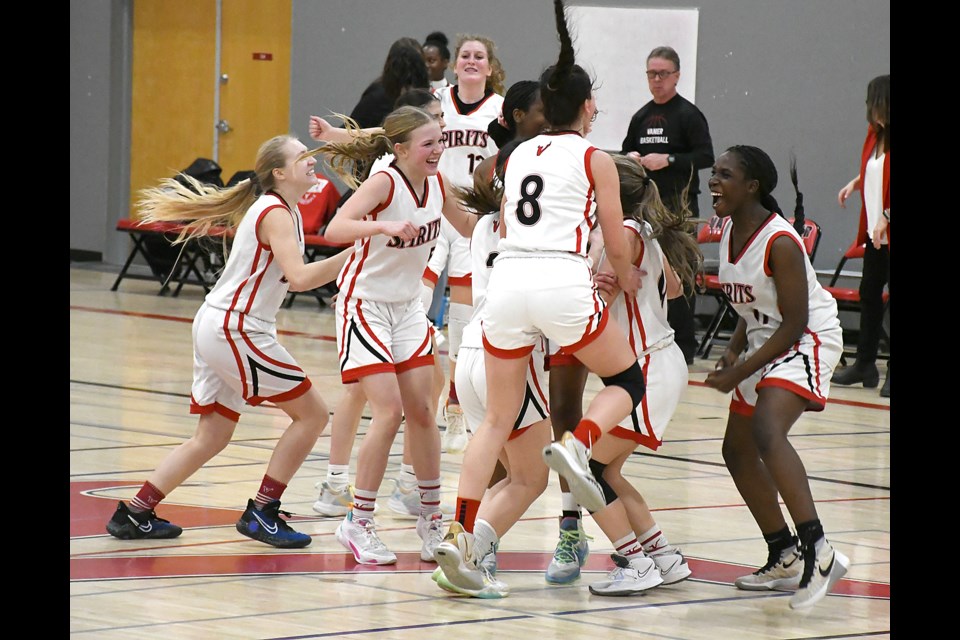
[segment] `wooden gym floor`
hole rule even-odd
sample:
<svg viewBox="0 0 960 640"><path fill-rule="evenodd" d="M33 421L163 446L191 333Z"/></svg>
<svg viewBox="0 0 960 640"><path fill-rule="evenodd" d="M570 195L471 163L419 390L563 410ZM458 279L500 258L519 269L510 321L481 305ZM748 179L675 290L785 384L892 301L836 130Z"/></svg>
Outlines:
<svg viewBox="0 0 960 640"><path fill-rule="evenodd" d="M187 412L192 371L190 322L202 300L202 289L187 286L178 297L157 296L158 283L128 280L111 293L115 272L70 266L70 542L69 627L71 637L96 639L161 638L407 638L568 637L683 639L889 638L891 627L890 582L890 404L873 389L834 387L826 411L803 416L790 435L804 461L828 538L852 560L850 571L829 596L806 613L789 610L787 593L739 591L732 580L764 563L766 550L760 534L723 465L720 450L729 398L702 385L720 350L691 366L691 383L658 451L635 454L624 470L647 499L667 537L686 554L694 575L687 581L624 599L592 596L586 587L611 569L611 544L588 516L583 526L592 537L591 553L580 580L568 586L549 586L542 577L556 543L560 496L556 478L500 545L500 577L511 586L511 595L502 601L459 598L440 590L429 578L435 565L421 562L414 520L395 519L385 507L376 516L382 539L400 558L394 567L359 567L332 535L340 519L319 517L312 510L316 484L326 476L329 426L283 496L283 508L294 513L293 527L314 537L309 548L284 551L244 538L233 528L247 501L255 493L273 447L287 422L275 406L252 407L243 415L231 445L160 504L159 515L185 527L182 536L174 540L120 541L103 529L120 499L129 500L163 456L193 434L197 419ZM281 340L297 358L332 408L341 394L331 309L322 309L311 295L301 295L278 321ZM454 502L462 455L442 454L442 498ZM401 431L385 477L394 477L401 458ZM386 479L380 491L384 503L393 485ZM587 399L600 384L591 377Z"/></svg>

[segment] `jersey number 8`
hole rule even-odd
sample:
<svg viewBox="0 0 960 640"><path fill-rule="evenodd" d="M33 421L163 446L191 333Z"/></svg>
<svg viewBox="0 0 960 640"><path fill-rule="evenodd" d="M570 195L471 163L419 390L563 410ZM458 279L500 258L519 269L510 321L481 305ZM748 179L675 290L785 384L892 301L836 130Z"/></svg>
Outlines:
<svg viewBox="0 0 960 640"><path fill-rule="evenodd" d="M520 189L521 196L517 203L516 213L518 221L522 224L531 226L537 223L541 216L541 208L538 201L539 196L542 194L544 187L543 178L538 175L531 174L526 176L521 182Z"/></svg>

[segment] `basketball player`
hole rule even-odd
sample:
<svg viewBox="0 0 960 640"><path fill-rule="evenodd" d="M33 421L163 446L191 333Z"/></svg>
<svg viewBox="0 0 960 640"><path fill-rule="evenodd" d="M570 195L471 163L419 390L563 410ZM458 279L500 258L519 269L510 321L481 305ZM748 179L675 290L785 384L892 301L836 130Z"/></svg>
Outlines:
<svg viewBox="0 0 960 640"><path fill-rule="evenodd" d="M344 384L344 392L332 416L330 448L326 479L315 484L320 493L312 509L323 515L342 518L352 509L353 493L350 484L349 464L360 421L367 399L358 383ZM404 439L404 453L398 474L393 479L395 487L387 503L392 514L404 518L418 518L420 511L420 496L408 437ZM435 118L442 129L445 125L439 99L432 91L425 89L413 89L403 93L397 101L396 107L408 105L422 108ZM349 142L354 138L346 129L332 126L322 118L310 116L310 136L319 141ZM446 382L446 374L438 359L434 371L433 405L435 413ZM371 174L388 166L394 159L393 153L387 153L376 160L371 167ZM421 292L425 308L429 308L431 291ZM452 514L452 505L441 505L446 517ZM367 129L367 133L383 131L380 127Z"/></svg>
<svg viewBox="0 0 960 640"><path fill-rule="evenodd" d="M802 461L786 436L803 411L822 411L826 405L832 373L842 355L842 335L835 299L821 287L796 229L773 211L779 209L771 195L779 176L768 154L753 146L733 146L716 159L708 184L717 216L731 219L721 233L719 277L725 295L740 318L728 347L704 383L723 393L733 392L723 446L724 462L768 544L768 562L753 574L736 579L736 587L749 590L797 589L790 601L791 609L809 608L819 601L847 571L849 560L826 540ZM791 533L778 503L781 497L796 527L796 537Z"/></svg>
<svg viewBox="0 0 960 640"><path fill-rule="evenodd" d="M691 572L680 550L671 545L654 519L644 498L622 474L622 465L639 445L656 452L662 442L664 433L687 386L688 370L683 352L674 340L674 332L668 321L668 301L683 294L684 288L692 286L704 259L691 231L690 212L685 209L671 213L661 201L658 188L638 161L620 154L614 158L619 173L621 201L626 216L624 226L634 263L645 272L644 285L631 303L615 293L610 304L610 314L628 336L631 347L639 356L646 385L646 392L639 406L593 448L590 466L604 491L606 506L591 515L613 544L615 568L606 579L589 585L594 595L623 596L641 592L660 584L673 584L689 578ZM595 278L605 291L616 292L617 287L605 262Z"/></svg>
<svg viewBox="0 0 960 640"><path fill-rule="evenodd" d="M512 154L506 168L498 253L490 277L482 321L487 385L487 411L464 460L459 486L455 518L435 555L448 581L481 590L487 577L477 570L473 530L484 489L524 401L527 364L535 344L544 336L559 343L599 376L607 386L594 397L576 431L542 450L546 463L566 478L579 504L595 512L605 505L603 491L587 465L592 445L638 405L645 391L642 371L622 329L609 322L604 302L596 292L586 254L588 233L596 221L601 227L606 254L629 301L640 287L640 271L633 266L624 234L617 171L612 158L583 139L596 112L590 77L575 63L562 0L555 0L555 16L562 49L557 63L542 73L540 85L545 117L552 130L520 144Z"/></svg>
<svg viewBox="0 0 960 640"><path fill-rule="evenodd" d="M440 442L430 406L434 359L432 329L422 304L420 278L438 234L441 215L468 214L458 210L455 200L447 197L438 167L443 151L440 126L433 116L418 108L403 106L386 116L382 135L359 134L349 143L331 143L310 153L329 156L332 167L355 191L327 227L326 237L336 242L355 241L354 257L346 263L337 280L340 293L336 302L337 336L342 382L358 381L371 406L373 418L359 448L353 506L335 532L338 539L360 564L395 564L396 556L379 540L373 518L377 494L401 420L405 419L421 501L417 532L422 540L421 559L430 562L442 534L442 513L440 509ZM368 177L371 161L389 151L396 157L390 166ZM345 118L349 130L355 125Z"/></svg>
<svg viewBox="0 0 960 640"><path fill-rule="evenodd" d="M170 538L179 536L183 529L157 516L154 509L168 495L229 444L245 404L256 406L269 400L288 415L292 421L276 445L255 498L249 500L236 528L244 536L281 548L300 548L311 544L311 536L293 530L281 516L280 497L311 450L328 420L328 408L304 371L277 340L276 315L289 290L305 292L330 282L353 252L352 248L318 262L304 263L304 233L297 203L317 181L314 158L305 155L306 147L296 139L283 134L261 144L255 163L255 177L223 190L184 176L192 190L169 178L158 186L143 191L139 206L144 221L192 221L177 241L203 236L213 224L235 227L231 250L221 277L207 295L193 322L194 372L190 411L200 416L195 436L172 451L146 481L128 507L122 500L106 528L110 534L121 539Z"/></svg>
<svg viewBox="0 0 960 640"><path fill-rule="evenodd" d="M495 44L488 37L477 35L460 35L454 53L455 84L437 91L446 123L443 133L445 151L441 159L441 171L454 187L472 188L474 172L482 160L494 154L498 147L487 132L487 125L501 114L504 72L495 52ZM428 287L435 287L442 271L446 268L450 295L448 317L448 351L450 384L444 412L445 419L444 450L451 454L461 452L467 444L468 436L459 403L455 380L457 356L463 330L472 315L472 305L469 237L463 237L444 220L441 224L441 236L423 278Z"/></svg>

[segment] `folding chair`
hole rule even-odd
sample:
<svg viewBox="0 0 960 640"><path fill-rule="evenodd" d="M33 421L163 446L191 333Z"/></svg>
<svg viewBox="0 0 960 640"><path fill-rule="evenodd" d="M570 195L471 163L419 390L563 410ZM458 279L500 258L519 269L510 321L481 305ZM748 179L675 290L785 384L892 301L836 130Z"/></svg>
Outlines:
<svg viewBox="0 0 960 640"><path fill-rule="evenodd" d="M841 257L829 282L824 288L833 296L837 303L838 311L860 314L861 307L859 287L842 287L837 285L848 260L862 260L865 253L865 243L858 243L855 239ZM889 351L890 338L882 324L880 328L881 341L886 344L887 351ZM884 315L889 307L889 291L884 291L883 295ZM855 355L855 350L845 350L841 357L841 364L846 366L846 355ZM877 357L884 358L884 353L879 353Z"/></svg>

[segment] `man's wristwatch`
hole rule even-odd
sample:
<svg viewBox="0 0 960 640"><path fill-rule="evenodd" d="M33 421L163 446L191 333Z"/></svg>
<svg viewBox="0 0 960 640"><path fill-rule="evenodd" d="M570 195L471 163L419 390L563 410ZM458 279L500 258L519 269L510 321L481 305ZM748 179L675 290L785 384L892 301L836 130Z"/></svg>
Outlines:
<svg viewBox="0 0 960 640"><path fill-rule="evenodd" d="M673 156L672 154L668 156L668 165L674 165L676 160L674 154Z"/></svg>
<svg viewBox="0 0 960 640"><path fill-rule="evenodd" d="M890 219L890 209L888 208L889 209L885 209L882 211L882 215L889 223Z"/></svg>

